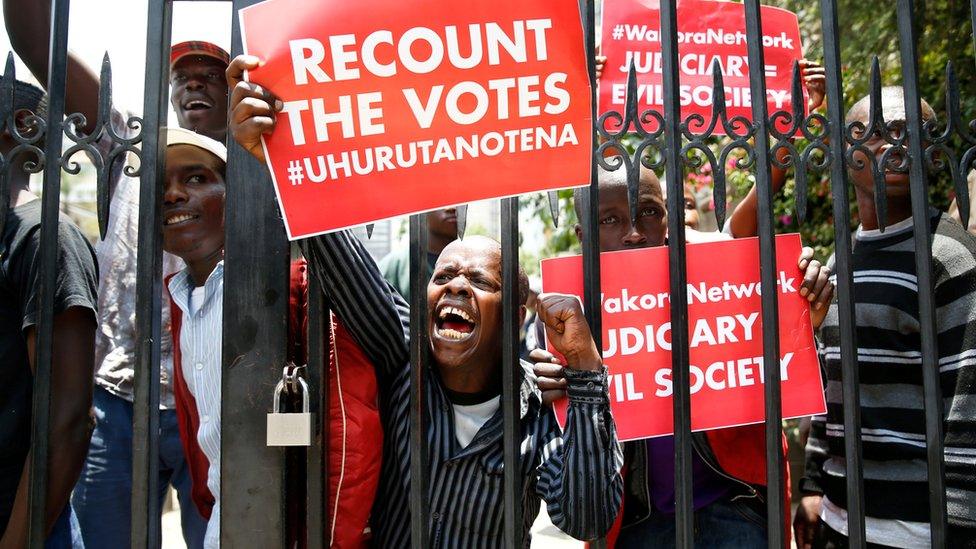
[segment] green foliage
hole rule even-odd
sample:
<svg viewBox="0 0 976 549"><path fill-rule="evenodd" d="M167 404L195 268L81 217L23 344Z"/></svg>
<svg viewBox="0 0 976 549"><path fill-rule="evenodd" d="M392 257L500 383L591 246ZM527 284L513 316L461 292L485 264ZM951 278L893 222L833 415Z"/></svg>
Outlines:
<svg viewBox="0 0 976 549"><path fill-rule="evenodd" d="M546 193L535 194L524 196L520 206L530 211L534 217L538 218L543 224L543 233L545 244L532 264L537 265L539 258L546 258L568 253L579 254L581 249L575 231L578 220L573 205L573 190L562 190L557 192L559 197L558 212L558 226L554 225L552 217L549 199ZM522 265L527 267L531 265L523 257Z"/></svg>

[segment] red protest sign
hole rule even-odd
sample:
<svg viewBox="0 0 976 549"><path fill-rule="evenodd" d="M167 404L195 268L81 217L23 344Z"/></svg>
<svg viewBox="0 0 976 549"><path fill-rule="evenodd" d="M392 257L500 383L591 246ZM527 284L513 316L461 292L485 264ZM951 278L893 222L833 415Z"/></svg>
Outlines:
<svg viewBox="0 0 976 549"><path fill-rule="evenodd" d="M728 117L741 116L752 121L751 99L744 6L740 3L699 0L678 0L677 8L681 119L697 113L706 120L703 125L692 124L691 131L704 131L712 118L713 94L712 64L717 60L722 68ZM604 4L601 49L607 60L599 85L599 113L615 110L623 113L629 67L633 62L637 75L638 112L650 109L663 114L664 95L662 74L663 62L661 45L659 0L607 0ZM764 36L764 59L769 113L781 110L790 111L792 107L791 87L793 62L803 58L797 16L792 12L763 5L761 13ZM719 122L714 133L724 135L724 129ZM777 120L779 130L786 131L789 127Z"/></svg>
<svg viewBox="0 0 976 549"><path fill-rule="evenodd" d="M753 238L687 245L687 264L692 429L696 431L764 422L762 323L758 239ZM668 249L664 247L601 254L603 354L610 376L610 402L620 440L624 441L673 434L673 427ZM826 413L824 395L809 315L809 303L797 293L803 276L796 264L802 250L798 234L776 236L780 343L783 418L791 418ZM542 260L543 291L583 295L581 256ZM566 399L554 404L561 424L566 416Z"/></svg>
<svg viewBox="0 0 976 549"><path fill-rule="evenodd" d="M398 215L414 213L480 200L587 184L591 157L591 121L588 78L579 10L575 0L499 0L469 3L456 10L437 0L374 0L369 3L269 0L239 11L245 51L265 61L247 77L272 91L284 104L275 132L263 142L290 239L359 225Z"/></svg>

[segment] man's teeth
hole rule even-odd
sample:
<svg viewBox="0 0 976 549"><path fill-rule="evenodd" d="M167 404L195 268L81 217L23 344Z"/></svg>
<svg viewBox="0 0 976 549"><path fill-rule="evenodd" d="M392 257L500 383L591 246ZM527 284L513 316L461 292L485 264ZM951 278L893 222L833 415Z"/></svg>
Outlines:
<svg viewBox="0 0 976 549"><path fill-rule="evenodd" d="M187 214L179 215L166 219L166 225L170 225L178 223L189 220L194 218L194 216Z"/></svg>
<svg viewBox="0 0 976 549"><path fill-rule="evenodd" d="M463 311L455 307L448 306L440 310L439 318L443 319L449 314L453 314L460 317L468 322L474 323L474 322L470 315Z"/></svg>
<svg viewBox="0 0 976 549"><path fill-rule="evenodd" d="M438 334L442 337L447 339L460 340L466 337L471 334L463 333L456 330L446 328L438 328Z"/></svg>

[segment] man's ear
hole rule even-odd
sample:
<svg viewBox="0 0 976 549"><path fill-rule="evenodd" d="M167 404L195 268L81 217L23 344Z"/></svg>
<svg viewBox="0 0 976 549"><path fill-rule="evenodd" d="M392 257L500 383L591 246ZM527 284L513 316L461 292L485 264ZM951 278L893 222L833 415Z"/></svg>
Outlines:
<svg viewBox="0 0 976 549"><path fill-rule="evenodd" d="M525 305L521 305L519 309L519 325L520 325L524 324L526 315L527 313L527 308Z"/></svg>
<svg viewBox="0 0 976 549"><path fill-rule="evenodd" d="M578 240L578 241L582 243L582 238L583 234L581 224L577 223L574 228L575 233Z"/></svg>

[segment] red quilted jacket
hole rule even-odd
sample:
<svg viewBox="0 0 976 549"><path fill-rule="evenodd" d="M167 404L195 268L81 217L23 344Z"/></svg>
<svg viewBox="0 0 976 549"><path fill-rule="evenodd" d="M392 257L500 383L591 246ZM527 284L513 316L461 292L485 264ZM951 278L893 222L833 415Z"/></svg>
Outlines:
<svg viewBox="0 0 976 549"><path fill-rule="evenodd" d="M373 366L340 321L333 314L329 343L330 385L329 428L329 513L324 530L332 539L332 547L345 548L367 547L369 539L368 521L379 478L382 455L382 432L377 399L378 390ZM209 518L214 504L214 498L207 486L209 463L197 441L199 419L195 400L188 388L181 369L180 337L182 310L171 302L172 330L174 346L174 389L180 433L192 481L192 499L204 517ZM298 364L304 364L307 326L307 270L304 261L292 263L289 308L289 341L288 358ZM288 531L288 539L304 546L304 531ZM304 517L303 509L290 509L295 516ZM254 444L265 444L265 440L256 440ZM268 409L272 405L269 394Z"/></svg>

